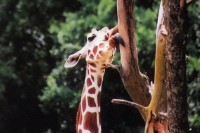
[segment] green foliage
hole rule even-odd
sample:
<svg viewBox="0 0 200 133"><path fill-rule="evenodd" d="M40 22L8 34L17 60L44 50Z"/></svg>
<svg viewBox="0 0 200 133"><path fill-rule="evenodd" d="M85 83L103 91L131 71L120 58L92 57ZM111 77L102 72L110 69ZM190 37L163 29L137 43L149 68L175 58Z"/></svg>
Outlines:
<svg viewBox="0 0 200 133"><path fill-rule="evenodd" d="M73 89L69 89L67 85L66 79L64 75L62 75L62 72L64 72L63 67L59 67L58 69L54 69L51 74L47 77L47 87L44 88L43 93L45 95L40 95L39 98L41 102L41 106L44 112L47 112L52 110L58 113L59 114L65 112L64 110L66 107L67 104L68 106L68 108L75 108L76 104L77 105L79 97L80 97L80 91L73 91ZM62 108L62 112L60 111Z"/></svg>
<svg viewBox="0 0 200 133"><path fill-rule="evenodd" d="M187 68L187 72L190 74L192 74L193 71L198 71L199 73L200 69L200 59L196 57L189 57L188 62Z"/></svg>
<svg viewBox="0 0 200 133"><path fill-rule="evenodd" d="M6 133L15 132L27 132L31 133L44 132L50 125L52 129L56 130L57 126L57 119L46 115L42 112L38 105L39 103L38 96L46 85L46 78L51 71L51 70L55 65L55 59L49 52L53 46L57 44L53 39L48 29L51 21L56 20L63 20L63 11L73 11L78 10L81 6L80 2L74 0L73 2L62 0L58 2L50 0L38 0L34 1L24 0L0 0L0 11L0 50L0 87L0 132ZM45 120L51 121L53 126Z"/></svg>
<svg viewBox="0 0 200 133"><path fill-rule="evenodd" d="M200 125L200 118L199 120L200 116L198 113L193 114L195 115L189 117L189 122L192 123L192 126L197 127L199 127Z"/></svg>
<svg viewBox="0 0 200 133"><path fill-rule="evenodd" d="M136 21L136 42L139 53L139 58L140 62L141 70L147 72L150 76L150 80L153 81L153 77L152 77L154 70L155 46L155 35L157 19L157 15L158 11L157 8L151 9L145 9L141 7L135 7Z"/></svg>
<svg viewBox="0 0 200 133"><path fill-rule="evenodd" d="M200 2L199 1L189 6L188 10L189 14L188 23L189 27L188 42L187 46L188 58L187 68L188 86L188 94L189 114L189 118L190 128L191 132L195 132L193 133L199 132L200 128L200 99L199 101L200 93L200 60L199 56L200 52L200 23L199 19L200 9L199 11L200 6Z"/></svg>

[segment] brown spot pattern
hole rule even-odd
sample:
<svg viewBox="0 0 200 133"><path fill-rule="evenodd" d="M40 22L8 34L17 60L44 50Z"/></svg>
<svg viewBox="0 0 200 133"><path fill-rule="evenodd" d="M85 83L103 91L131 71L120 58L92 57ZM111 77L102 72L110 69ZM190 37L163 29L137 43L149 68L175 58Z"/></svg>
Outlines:
<svg viewBox="0 0 200 133"><path fill-rule="evenodd" d="M98 114L94 113L87 112L85 116L84 127L84 129L88 130L92 133L98 133L97 119L97 115Z"/></svg>
<svg viewBox="0 0 200 133"><path fill-rule="evenodd" d="M89 77L87 80L87 85L88 87L92 85L92 83Z"/></svg>
<svg viewBox="0 0 200 133"><path fill-rule="evenodd" d="M97 105L99 108L100 104L101 93L100 91L97 95L97 99L98 105Z"/></svg>
<svg viewBox="0 0 200 133"><path fill-rule="evenodd" d="M98 46L95 46L93 50L93 52L95 55L98 49Z"/></svg>
<svg viewBox="0 0 200 133"><path fill-rule="evenodd" d="M89 64L93 67L96 67L96 64L92 63Z"/></svg>
<svg viewBox="0 0 200 133"><path fill-rule="evenodd" d="M89 58L94 59L94 57L91 53L89 57Z"/></svg>
<svg viewBox="0 0 200 133"><path fill-rule="evenodd" d="M91 107L96 107L95 99L91 97L88 97L88 106Z"/></svg>
<svg viewBox="0 0 200 133"><path fill-rule="evenodd" d="M82 103L82 111L85 112L86 106L86 97L84 96Z"/></svg>
<svg viewBox="0 0 200 133"><path fill-rule="evenodd" d="M109 40L109 45L114 48L115 46L115 42L113 38Z"/></svg>
<svg viewBox="0 0 200 133"><path fill-rule="evenodd" d="M98 87L100 87L102 82L102 80L100 76L98 76L97 83Z"/></svg>
<svg viewBox="0 0 200 133"><path fill-rule="evenodd" d="M108 40L108 36L106 34L104 37L104 41L107 41Z"/></svg>
<svg viewBox="0 0 200 133"><path fill-rule="evenodd" d="M88 49L88 56L91 52L90 49L89 51Z"/></svg>
<svg viewBox="0 0 200 133"><path fill-rule="evenodd" d="M95 94L96 90L94 87L90 89L89 89L88 93L93 94Z"/></svg>

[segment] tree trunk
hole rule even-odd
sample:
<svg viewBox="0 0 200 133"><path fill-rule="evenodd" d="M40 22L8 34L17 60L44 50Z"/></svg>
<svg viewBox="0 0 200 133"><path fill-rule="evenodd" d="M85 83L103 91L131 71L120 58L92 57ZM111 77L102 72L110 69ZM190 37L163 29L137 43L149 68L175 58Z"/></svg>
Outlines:
<svg viewBox="0 0 200 133"><path fill-rule="evenodd" d="M185 31L186 24L186 15L185 0L166 0L161 3L156 34L156 61L155 78L154 83L155 83L152 97L150 96L149 91L150 88L147 76L141 73L139 68L138 61L137 48L135 42L135 26L134 17L133 0L117 0L118 24L118 30L125 43L125 47L120 45L121 62L121 66L116 66L120 74L124 85L126 90L132 99L133 102L123 100L115 99L114 102L117 103L130 105L136 107L140 112L144 119L146 123L145 132L152 133L156 130L163 133L168 133L168 125L169 127L169 133L183 133L188 132L187 109L187 101L186 74L185 48L185 44L186 30ZM166 113L168 116L168 121L166 118Z"/></svg>
<svg viewBox="0 0 200 133"><path fill-rule="evenodd" d="M166 74L167 78L166 82L167 94L167 106L169 130L170 133L187 133L188 131L188 114L187 95L186 74L186 58L185 60L186 52L186 48L185 44L186 40L186 14L185 1L183 0L179 1L175 0L170 0L165 4L168 4L168 10L166 10L167 17L168 23L167 21L169 32L169 36L167 37L166 58Z"/></svg>

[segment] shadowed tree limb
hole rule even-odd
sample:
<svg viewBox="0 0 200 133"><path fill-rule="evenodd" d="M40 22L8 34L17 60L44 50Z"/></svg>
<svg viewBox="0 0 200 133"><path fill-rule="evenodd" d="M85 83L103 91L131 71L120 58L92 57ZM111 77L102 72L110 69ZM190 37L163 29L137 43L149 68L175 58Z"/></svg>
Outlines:
<svg viewBox="0 0 200 133"><path fill-rule="evenodd" d="M141 110L145 109L145 107L141 105L130 101L119 99L112 99L112 101L110 102L117 104L121 104L125 105L136 108L139 110Z"/></svg>
<svg viewBox="0 0 200 133"><path fill-rule="evenodd" d="M125 47L120 45L119 46L121 57L121 63L120 74L121 78L126 90L133 101L138 104L142 106L146 106L150 103L151 96L149 92L149 84L148 77L140 72L138 61L138 55L134 33L135 33L134 16L133 4L133 0L118 0L117 2L118 22L118 28L117 26L118 31L123 39L125 43ZM139 110L143 117L144 118L145 117L144 112L141 111L143 110Z"/></svg>
<svg viewBox="0 0 200 133"><path fill-rule="evenodd" d="M164 24L163 6L161 2L160 14L158 20L158 24L156 34L156 53L155 78L154 80L155 84L153 88L152 99L149 90L153 87L149 85L148 77L140 72L138 61L138 56L134 33L135 33L134 16L133 4L133 0L118 0L117 2L118 22L118 26L113 29L113 33L114 32L118 31L123 39L125 43L125 47L119 45L121 57L121 67L119 72L126 90L134 102L131 102L123 100L113 100L114 103L123 104L135 107L139 110L142 116L146 123L145 132L148 132L149 127L149 123L155 119L157 119L159 101L162 94L163 89L164 85L165 65L165 56L164 52L166 40L166 37L168 34L167 30ZM164 100L165 104L166 106L166 100ZM166 113L166 109L164 109Z"/></svg>

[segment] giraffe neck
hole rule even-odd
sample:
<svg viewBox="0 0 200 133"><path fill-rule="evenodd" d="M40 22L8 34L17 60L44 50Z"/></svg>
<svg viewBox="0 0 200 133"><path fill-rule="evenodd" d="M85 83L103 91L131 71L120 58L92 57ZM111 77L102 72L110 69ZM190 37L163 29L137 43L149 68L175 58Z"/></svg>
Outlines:
<svg viewBox="0 0 200 133"><path fill-rule="evenodd" d="M97 66L94 64L89 64L87 65L85 81L84 87L82 92L81 101L79 105L79 107L77 115L77 124L76 122L77 128L77 133L101 133L100 111L100 101L101 89L103 78L105 71L106 70L102 68Z"/></svg>

